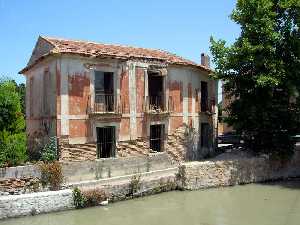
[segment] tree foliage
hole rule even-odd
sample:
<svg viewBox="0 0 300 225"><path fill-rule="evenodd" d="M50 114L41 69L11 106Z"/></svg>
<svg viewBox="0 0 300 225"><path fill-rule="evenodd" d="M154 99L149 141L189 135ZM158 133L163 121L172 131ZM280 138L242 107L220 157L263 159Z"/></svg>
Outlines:
<svg viewBox="0 0 300 225"><path fill-rule="evenodd" d="M25 122L21 107L20 100L20 96L17 90L16 84L12 81L5 79L7 80L0 80L0 166L7 165L16 165L23 162L27 159L26 148Z"/></svg>
<svg viewBox="0 0 300 225"><path fill-rule="evenodd" d="M273 153L278 156L282 157L290 155L293 151L293 143L290 137L300 131L300 100L299 96L300 88L300 0L238 0L235 8L230 18L241 27L241 34L232 45L228 46L224 40L216 40L211 37L211 50L216 67L214 72L215 77L224 81L224 88L228 98L234 99L226 110L228 114L227 122L239 132L244 134L247 146L258 152Z"/></svg>

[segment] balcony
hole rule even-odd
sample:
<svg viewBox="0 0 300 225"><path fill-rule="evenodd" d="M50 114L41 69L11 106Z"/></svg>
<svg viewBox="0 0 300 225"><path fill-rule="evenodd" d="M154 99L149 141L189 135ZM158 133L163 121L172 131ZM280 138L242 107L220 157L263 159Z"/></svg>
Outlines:
<svg viewBox="0 0 300 225"><path fill-rule="evenodd" d="M205 101L201 101L200 106L200 113L205 113L209 115L212 115L216 113L215 110L215 100L213 99Z"/></svg>
<svg viewBox="0 0 300 225"><path fill-rule="evenodd" d="M89 115L94 117L96 116L99 118L104 118L108 117L117 116L119 117L121 113L121 110L118 103L119 101L116 102L114 94L95 94L94 103L92 107L90 107L89 111Z"/></svg>
<svg viewBox="0 0 300 225"><path fill-rule="evenodd" d="M163 114L170 113L173 109L173 102L171 97L169 98L167 103L165 103L165 97L163 96L148 96L147 95L144 109L146 113L153 114Z"/></svg>

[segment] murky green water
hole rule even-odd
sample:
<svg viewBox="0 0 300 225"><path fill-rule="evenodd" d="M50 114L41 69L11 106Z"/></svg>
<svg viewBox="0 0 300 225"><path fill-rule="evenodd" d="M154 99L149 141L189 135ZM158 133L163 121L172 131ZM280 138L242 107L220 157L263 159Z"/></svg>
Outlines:
<svg viewBox="0 0 300 225"><path fill-rule="evenodd" d="M7 220L0 222L1 225L85 225L131 225L135 224L140 225L224 225L300 225L300 180L297 181L279 182L268 184L253 184L249 185L189 192L171 192L112 204L107 207L97 207L80 210L76 210L40 215L33 217L26 217Z"/></svg>

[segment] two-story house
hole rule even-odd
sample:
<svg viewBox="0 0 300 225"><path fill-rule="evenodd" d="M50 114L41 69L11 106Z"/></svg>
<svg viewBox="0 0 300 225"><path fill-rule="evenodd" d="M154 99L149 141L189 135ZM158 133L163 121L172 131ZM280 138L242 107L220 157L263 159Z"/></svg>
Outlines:
<svg viewBox="0 0 300 225"><path fill-rule="evenodd" d="M72 40L44 37L39 37L28 64L20 73L26 76L26 127L28 138L28 149L32 153L51 136L56 136L60 145L60 160L79 160L114 157L122 157L166 151L177 160L194 159L199 159L214 149L217 121L216 109L217 99L217 81L210 79L209 58L205 55L201 54L201 65L165 51L159 50Z"/></svg>

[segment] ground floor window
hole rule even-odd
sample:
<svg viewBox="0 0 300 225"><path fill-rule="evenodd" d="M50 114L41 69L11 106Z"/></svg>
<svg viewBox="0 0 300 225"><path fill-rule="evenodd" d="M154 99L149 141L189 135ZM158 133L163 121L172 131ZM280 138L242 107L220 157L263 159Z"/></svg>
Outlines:
<svg viewBox="0 0 300 225"><path fill-rule="evenodd" d="M201 123L201 147L205 147L208 148L210 147L211 137L210 133L211 131L209 123Z"/></svg>
<svg viewBox="0 0 300 225"><path fill-rule="evenodd" d="M151 125L150 128L150 148L155 151L159 152L163 151L164 141L164 129L165 129L164 125L160 124L161 125Z"/></svg>
<svg viewBox="0 0 300 225"><path fill-rule="evenodd" d="M97 158L106 158L115 157L115 142L116 144L115 137L115 127L113 126L109 126L105 127L98 127L96 128L97 138Z"/></svg>

